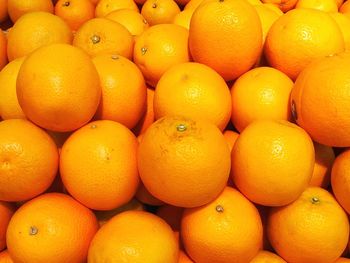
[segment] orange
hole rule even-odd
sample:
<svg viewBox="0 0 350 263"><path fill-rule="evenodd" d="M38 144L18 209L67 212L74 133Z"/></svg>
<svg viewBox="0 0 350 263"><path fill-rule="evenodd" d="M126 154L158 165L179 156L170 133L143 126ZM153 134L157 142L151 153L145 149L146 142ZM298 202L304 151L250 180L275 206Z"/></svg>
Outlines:
<svg viewBox="0 0 350 263"><path fill-rule="evenodd" d="M200 5L195 11L191 19L189 34L189 48L194 61L208 65L215 70L226 80L232 80L237 78L251 68L257 60L260 55L262 48L262 26L258 15L253 6L244 0L209 0Z"/></svg>
<svg viewBox="0 0 350 263"><path fill-rule="evenodd" d="M186 253L181 250L180 250L178 263L194 263L186 254Z"/></svg>
<svg viewBox="0 0 350 263"><path fill-rule="evenodd" d="M65 20L66 22L73 31L75 31L85 22L95 17L95 8L90 0L59 0L56 4L54 10L55 14Z"/></svg>
<svg viewBox="0 0 350 263"><path fill-rule="evenodd" d="M32 12L21 17L11 29L7 35L8 42L7 49L8 57L10 61L19 57L27 55L39 47L50 44L59 43L63 43L70 44L73 37L70 29L63 19L52 14L44 12Z"/></svg>
<svg viewBox="0 0 350 263"><path fill-rule="evenodd" d="M252 263L287 263L286 261L277 255L269 251L265 250L260 250L256 256L249 262Z"/></svg>
<svg viewBox="0 0 350 263"><path fill-rule="evenodd" d="M147 83L153 87L155 87L162 74L172 66L181 63L188 62L190 59L188 47L188 30L180 26L172 24L161 24L159 25L152 26L146 30L136 39L134 49L134 61L142 71Z"/></svg>
<svg viewBox="0 0 350 263"><path fill-rule="evenodd" d="M200 63L188 62L175 65L169 69L163 74L158 83L155 90L154 101L154 111L156 120L165 116L178 115L193 119L205 119L211 122L223 131L230 119L231 113L231 102L229 89L223 78L219 74L209 67Z"/></svg>
<svg viewBox="0 0 350 263"><path fill-rule="evenodd" d="M175 24L182 26L187 29L189 30L190 26L190 21L192 17L193 11L191 10L184 10L174 16L172 23Z"/></svg>
<svg viewBox="0 0 350 263"><path fill-rule="evenodd" d="M95 12L95 16L98 17L104 17L110 13L117 10L122 9L131 9L137 11L139 11L137 6L135 2L132 0L99 0L99 1L96 6Z"/></svg>
<svg viewBox="0 0 350 263"><path fill-rule="evenodd" d="M345 263L350 262L350 259L348 258L341 257L337 259L334 263Z"/></svg>
<svg viewBox="0 0 350 263"><path fill-rule="evenodd" d="M257 209L249 200L236 190L230 187L226 187L220 195L213 201L203 206L194 208L188 208L184 210L181 226L181 234L186 252L196 262L231 262L242 263L249 262L259 251L262 241L262 223Z"/></svg>
<svg viewBox="0 0 350 263"><path fill-rule="evenodd" d="M233 124L238 131L242 131L251 123L256 120L266 119L267 120L291 120L291 113L289 100L290 98L290 94L294 84L290 78L282 72L276 69L269 67L258 67L247 72L237 79L231 89L232 107L232 113L231 120Z"/></svg>
<svg viewBox="0 0 350 263"><path fill-rule="evenodd" d="M339 257L347 246L349 235L349 222L346 214L330 193L323 189L318 187L308 187L297 200L287 206L272 208L269 215L267 228L270 242L278 254L288 262L333 262Z"/></svg>
<svg viewBox="0 0 350 263"><path fill-rule="evenodd" d="M96 218L92 212L68 195L57 193L48 193L35 198L22 205L14 214L9 224L7 234L8 250L14 262L41 263L48 262L52 263L65 262L85 262L87 256L89 245L94 235L98 229L98 223Z"/></svg>
<svg viewBox="0 0 350 263"><path fill-rule="evenodd" d="M0 251L4 250L6 247L6 233L8 225L12 216L15 211L15 206L12 204L7 202L1 201L0 202L0 215L1 213L0 222ZM1 259L0 261L1 263Z"/></svg>
<svg viewBox="0 0 350 263"><path fill-rule="evenodd" d="M147 0L143 5L141 11L142 16L145 18L150 25L162 24L171 23L176 15L180 13L180 9L176 2L173 0Z"/></svg>
<svg viewBox="0 0 350 263"><path fill-rule="evenodd" d="M22 16L27 13L33 12L40 11L51 13L53 13L54 9L54 8L53 4L51 0L25 0L27 1L19 0L7 0L8 12L9 16L14 23Z"/></svg>
<svg viewBox="0 0 350 263"><path fill-rule="evenodd" d="M335 13L330 13L330 15L335 21L339 27L343 35L345 43L345 50L350 51L350 16L346 16L345 14L339 13L333 12Z"/></svg>
<svg viewBox="0 0 350 263"><path fill-rule="evenodd" d="M312 174L314 166L314 149L312 141L306 132L295 124L285 121L262 120L253 122L241 132L232 150L232 171L234 183L237 187L247 198L256 203L267 206L280 206L288 204L297 199L309 184Z"/></svg>
<svg viewBox="0 0 350 263"><path fill-rule="evenodd" d="M100 76L100 85L102 89L102 95L100 104L95 117L98 119L106 119L118 122L129 128L133 128L141 118L144 112L146 100L146 85L142 74L138 67L132 62L126 58L116 55L99 55L93 58L93 62Z"/></svg>
<svg viewBox="0 0 350 263"><path fill-rule="evenodd" d="M48 134L27 120L17 119L0 121L0 200L9 201L23 201L34 197L44 192L52 183L56 175L58 166L58 153L56 145Z"/></svg>
<svg viewBox="0 0 350 263"><path fill-rule="evenodd" d="M263 3L269 3L274 5L278 7L281 11L286 12L294 8L298 0L262 0Z"/></svg>
<svg viewBox="0 0 350 263"><path fill-rule="evenodd" d="M147 86L146 97L146 109L143 114L142 118L140 119L138 123L134 128L133 130L136 135L139 135L144 133L147 129L154 121L154 114L153 105L154 95L154 91L152 88L148 87Z"/></svg>
<svg viewBox="0 0 350 263"><path fill-rule="evenodd" d="M138 153L138 166L141 179L149 192L157 198L171 205L183 207L193 207L203 205L211 201L216 198L226 185L229 176L230 168L230 152L226 140L218 128L209 122L202 120L196 121L182 117L176 117L168 116L160 119L153 123L146 131L140 143Z"/></svg>
<svg viewBox="0 0 350 263"><path fill-rule="evenodd" d="M336 3L338 8L339 9L343 3L345 1L343 0L335 0ZM340 10L338 10L338 11L339 11Z"/></svg>
<svg viewBox="0 0 350 263"><path fill-rule="evenodd" d="M90 58L85 52L80 49L67 44L53 44L39 48L29 55L24 61L18 74L17 83L17 94L19 103L25 114L29 119L38 125L47 129L61 132L74 130L86 124L94 115L100 101L101 93L101 89L99 85L99 77L96 69ZM69 63L66 62L69 57Z"/></svg>
<svg viewBox="0 0 350 263"><path fill-rule="evenodd" d="M126 211L117 215L108 221L97 233L91 243L88 258L88 263L94 263L111 262L109 263L123 262L144 263L145 261L150 262L158 262L177 263L179 251L178 245L172 230L163 220L153 214L142 211Z"/></svg>
<svg viewBox="0 0 350 263"><path fill-rule="evenodd" d="M271 27L266 38L264 53L270 65L286 74L291 78L295 80L301 71L314 60L321 57L338 53L343 51L345 47L344 43L344 39L340 30L336 23L327 13L313 9L302 8L293 10L280 17Z"/></svg>
<svg viewBox="0 0 350 263"><path fill-rule="evenodd" d="M5 33L2 32L2 30L0 30L1 31L0 34L0 71L7 63L7 59L8 61L7 54L7 38L5 34Z"/></svg>
<svg viewBox="0 0 350 263"><path fill-rule="evenodd" d="M153 206L159 206L164 204L164 202L158 199L151 195L147 189L145 187L141 181L140 184L136 193L135 196L138 200L144 204L145 204Z"/></svg>
<svg viewBox="0 0 350 263"><path fill-rule="evenodd" d="M338 8L337 4L335 0L298 0L298 1L295 8L297 9L300 8L309 8L318 10L326 12L338 12Z"/></svg>
<svg viewBox="0 0 350 263"><path fill-rule="evenodd" d="M0 252L0 263L14 263L12 259L7 250L3 250L5 251Z"/></svg>
<svg viewBox="0 0 350 263"><path fill-rule="evenodd" d="M8 0L0 0L0 23L5 22L8 17L8 11L7 4Z"/></svg>
<svg viewBox="0 0 350 263"><path fill-rule="evenodd" d="M192 14L195 10L204 0L191 0L185 5L184 10L191 10L192 12Z"/></svg>
<svg viewBox="0 0 350 263"><path fill-rule="evenodd" d="M350 127L350 95L347 91L350 84L350 55L346 53L342 53L334 56L329 56L316 61L303 70L296 81L291 94L291 105L293 116L299 125L308 132L313 139L317 142L328 146L345 147L350 146L350 139L349 135Z"/></svg>
<svg viewBox="0 0 350 263"><path fill-rule="evenodd" d="M322 187L326 189L327 189L330 183L330 178L332 166L335 159L335 155L332 147L327 146L316 143L314 143L315 155L315 164L312 177L310 182L309 185L311 186L315 186Z"/></svg>
<svg viewBox="0 0 350 263"><path fill-rule="evenodd" d="M119 23L125 27L134 37L139 35L145 31L149 26L148 22L146 20L138 11L131 9L120 9L115 11L114 11L105 16L105 18L107 18Z"/></svg>
<svg viewBox="0 0 350 263"><path fill-rule="evenodd" d="M136 159L136 152L138 144L135 136L123 125L113 121L107 120L91 122L73 133L63 145L60 160L60 171L63 182L69 193L80 202L91 209L100 210L110 210L125 204L130 201L136 192L139 181Z"/></svg>
<svg viewBox="0 0 350 263"><path fill-rule="evenodd" d="M1 94L0 99L0 114L4 120L7 119L22 118L26 118L18 102L16 91L16 82L18 73L21 66L24 60L24 57L13 60L7 64L0 72L0 84L1 82L0 91Z"/></svg>
<svg viewBox="0 0 350 263"><path fill-rule="evenodd" d="M133 38L131 34L125 27L118 23L106 18L95 18L90 20L89 20L82 25L76 33L73 41L73 45L78 47L82 49L92 56L95 56L102 53L114 54L121 55L128 58L132 58L133 48Z"/></svg>
<svg viewBox="0 0 350 263"><path fill-rule="evenodd" d="M229 146L230 151L232 151L232 149L235 143L239 136L239 133L238 133L234 131L229 130L225 130L223 133L224 136Z"/></svg>

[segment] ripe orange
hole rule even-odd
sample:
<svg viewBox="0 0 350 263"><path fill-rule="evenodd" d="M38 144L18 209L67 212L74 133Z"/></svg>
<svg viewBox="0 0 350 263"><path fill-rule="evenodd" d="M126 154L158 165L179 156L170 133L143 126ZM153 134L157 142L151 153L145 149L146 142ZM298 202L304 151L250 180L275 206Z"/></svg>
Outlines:
<svg viewBox="0 0 350 263"><path fill-rule="evenodd" d="M55 14L65 20L66 22L73 31L75 31L85 22L95 17L95 8L90 0L59 0L56 4L54 10Z"/></svg>
<svg viewBox="0 0 350 263"><path fill-rule="evenodd" d="M138 200L144 204L150 205L153 206L157 206L164 205L164 202L158 199L151 195L147 189L145 187L141 181L138 188L138 189L135 195L135 196Z"/></svg>
<svg viewBox="0 0 350 263"><path fill-rule="evenodd" d="M155 90L154 101L154 111L156 120L165 116L177 115L186 117L192 119L204 119L209 121L216 125L220 130L224 130L230 120L231 112L231 102L229 89L223 78L215 71L209 67L199 63L188 62L175 65L169 69L163 74L158 83Z"/></svg>
<svg viewBox="0 0 350 263"><path fill-rule="evenodd" d="M319 143L330 146L342 147L346 147L350 146L350 139L349 135L350 127L350 95L347 91L350 84L350 55L346 53L342 53L334 56L329 56L318 60L311 64L301 73L296 81L291 94L291 105L293 116L297 123L308 132L313 139Z"/></svg>
<svg viewBox="0 0 350 263"><path fill-rule="evenodd" d="M258 14L252 6L244 0L209 0L200 5L195 11L191 19L189 34L189 48L194 61L208 65L215 70L226 80L230 80L235 79L250 69L257 60L260 55L262 48L262 26Z"/></svg>
<svg viewBox="0 0 350 263"><path fill-rule="evenodd" d="M178 263L194 263L188 256L184 251L180 250ZM1 263L1 260L0 262Z"/></svg>
<svg viewBox="0 0 350 263"><path fill-rule="evenodd" d="M345 50L350 51L350 16L347 16L344 14L336 12L332 13L330 13L330 15L335 21L339 27L343 35L345 43Z"/></svg>
<svg viewBox="0 0 350 263"><path fill-rule="evenodd" d="M242 131L251 123L256 120L266 119L273 120L290 120L291 118L290 104L289 100L291 91L294 83L289 77L279 70L269 67L258 67L247 72L238 78L231 89L232 107L232 115L231 120L233 124L238 131Z"/></svg>
<svg viewBox="0 0 350 263"><path fill-rule="evenodd" d="M16 82L18 73L21 66L24 60L24 57L13 60L7 64L0 72L0 84L1 82L0 91L1 94L0 99L0 114L3 119L26 118L18 102L16 91Z"/></svg>
<svg viewBox="0 0 350 263"><path fill-rule="evenodd" d="M136 135L140 135L144 133L147 129L154 121L155 118L154 117L153 102L154 98L154 91L152 88L148 87L147 86L146 97L146 109L144 112L142 117L138 123L134 128L133 130Z"/></svg>
<svg viewBox="0 0 350 263"><path fill-rule="evenodd" d="M334 262L342 253L348 244L349 234L349 222L346 214L330 193L323 189L318 187L308 187L297 200L287 206L272 208L269 215L267 228L270 242L278 254L288 262Z"/></svg>
<svg viewBox="0 0 350 263"><path fill-rule="evenodd" d="M42 46L57 43L63 43L70 44L73 38L71 30L64 20L52 14L44 12L33 12L25 15L20 18L11 29L7 35L8 42L7 49L8 57L10 61L17 58L27 55L36 49Z"/></svg>
<svg viewBox="0 0 350 263"><path fill-rule="evenodd" d="M297 199L309 184L312 175L314 164L314 148L311 139L305 131L296 125L286 121L279 121L264 120L253 122L242 131L235 144L232 150L232 171L234 183L237 187L247 198L256 203L267 206L280 206L288 204Z"/></svg>
<svg viewBox="0 0 350 263"><path fill-rule="evenodd" d="M13 23L14 23L22 16L27 13L33 12L40 11L51 13L53 13L54 9L54 8L53 4L51 0L29 0L25 1L21 0L8 0L7 3L8 9L8 13Z"/></svg>
<svg viewBox="0 0 350 263"><path fill-rule="evenodd" d="M230 151L232 151L234 145L239 136L239 133L238 133L234 131L229 130L225 130L223 133L224 136L229 146Z"/></svg>
<svg viewBox="0 0 350 263"><path fill-rule="evenodd" d="M281 11L286 12L294 8L298 0L262 0L263 3L269 3L274 5L280 9Z"/></svg>
<svg viewBox="0 0 350 263"><path fill-rule="evenodd" d="M230 187L226 187L220 195L210 203L200 207L185 209L181 224L181 234L186 251L195 262L231 262L242 263L249 262L259 251L262 241L262 223L258 211L255 206L238 191Z"/></svg>
<svg viewBox="0 0 350 263"><path fill-rule="evenodd" d="M118 122L129 128L133 128L141 118L145 110L146 96L146 85L142 74L138 67L132 62L126 58L116 55L99 55L93 58L93 62L100 76L100 83L102 90L102 95L99 107L95 116L98 119L106 119Z"/></svg>
<svg viewBox="0 0 350 263"><path fill-rule="evenodd" d="M182 207L193 207L203 205L211 201L218 196L225 186L229 177L230 167L230 152L226 140L218 128L209 122L201 120L196 121L182 117L174 117L168 116L160 119L152 124L146 131L140 143L138 153L138 166L141 179L149 192L157 198L169 204Z"/></svg>
<svg viewBox="0 0 350 263"><path fill-rule="evenodd" d="M8 17L8 9L7 4L8 0L0 0L0 23L5 22Z"/></svg>
<svg viewBox="0 0 350 263"><path fill-rule="evenodd" d="M98 17L104 17L110 13L117 10L122 9L131 9L137 11L139 11L137 6L135 2L132 0L99 0L99 1L96 6L95 12L95 16Z"/></svg>
<svg viewBox="0 0 350 263"><path fill-rule="evenodd" d="M82 25L76 33L73 41L73 45L78 47L82 49L92 56L95 56L99 54L114 54L121 55L128 58L131 58L133 53L133 38L131 34L125 27L118 23L106 18L95 18L90 20L89 20Z"/></svg>
<svg viewBox="0 0 350 263"><path fill-rule="evenodd" d="M338 8L337 4L335 0L298 0L298 1L295 8L297 9L300 8L309 8L318 10L326 12L338 12Z"/></svg>
<svg viewBox="0 0 350 263"><path fill-rule="evenodd" d="M171 23L176 15L180 13L180 9L176 2L173 0L147 0L143 5L141 11L142 16L145 18L150 25L162 24Z"/></svg>
<svg viewBox="0 0 350 263"><path fill-rule="evenodd" d="M0 216L1 214L0 221L0 251L4 250L6 247L6 233L8 225L12 216L15 211L15 207L12 203L1 201L0 202ZM1 259L0 262L1 263Z"/></svg>
<svg viewBox="0 0 350 263"><path fill-rule="evenodd" d="M11 220L8 227L7 236L8 251L15 262L39 263L78 262L85 262L87 256L89 245L94 235L98 229L98 223L96 218L91 211L67 195L56 193L44 194L29 201L23 205L16 211Z"/></svg>
<svg viewBox="0 0 350 263"><path fill-rule="evenodd" d="M187 62L190 60L188 48L188 30L180 26L172 24L161 24L159 25L152 26L146 30L136 39L134 49L134 61L142 71L147 83L153 87L155 87L162 74L172 66L181 63Z"/></svg>
<svg viewBox="0 0 350 263"><path fill-rule="evenodd" d="M10 255L7 250L3 250L5 251L0 252L0 263L14 263Z"/></svg>
<svg viewBox="0 0 350 263"><path fill-rule="evenodd" d="M179 251L178 245L172 230L163 220L153 214L147 212L134 210L120 213L108 221L97 233L91 243L88 258L88 263L117 262L131 262L136 263L155 262L177 263Z"/></svg>
<svg viewBox="0 0 350 263"><path fill-rule="evenodd" d="M139 181L136 159L136 152L138 144L135 136L124 126L116 122L107 120L102 120L89 123L72 134L64 144L62 148L60 163L60 171L62 180L69 193L80 202L91 209L100 210L110 210L125 204L130 201L136 192Z"/></svg>
<svg viewBox="0 0 350 263"><path fill-rule="evenodd" d="M257 254L250 262L251 263L287 263L286 261L277 255L269 251L265 250L260 250Z"/></svg>
<svg viewBox="0 0 350 263"><path fill-rule="evenodd" d="M85 52L78 48L65 44L52 44L40 48L36 50L25 59L18 74L17 83L17 94L19 103L25 114L29 119L40 126L53 131L72 131L86 124L94 115L100 101L101 91L99 84L99 77L96 69L90 58ZM69 63L66 62L69 57Z"/></svg>
<svg viewBox="0 0 350 263"><path fill-rule="evenodd" d="M311 62L318 58L342 52L345 48L344 39L340 30L336 23L327 13L312 9L302 8L293 10L280 17L271 27L266 38L264 53L270 65L286 74L291 78L295 80L301 71Z"/></svg>
<svg viewBox="0 0 350 263"><path fill-rule="evenodd" d="M58 153L56 145L48 134L27 120L17 119L0 121L0 200L7 201L23 201L34 197L44 192L52 183L56 175L58 166Z"/></svg>
<svg viewBox="0 0 350 263"><path fill-rule="evenodd" d="M1 29L0 36L0 70L6 65L8 60L7 55L7 38L4 33L3 33Z"/></svg>

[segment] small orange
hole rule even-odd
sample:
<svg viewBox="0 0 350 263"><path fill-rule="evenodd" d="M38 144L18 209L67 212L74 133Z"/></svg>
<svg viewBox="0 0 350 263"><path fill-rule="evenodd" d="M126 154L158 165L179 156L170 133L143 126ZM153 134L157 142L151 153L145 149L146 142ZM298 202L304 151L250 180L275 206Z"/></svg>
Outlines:
<svg viewBox="0 0 350 263"><path fill-rule="evenodd" d="M6 233L8 225L12 216L15 211L15 207L12 203L1 201L0 202L0 216L1 214L0 221L0 251L4 250L6 247ZM1 263L1 259L0 262Z"/></svg>
<svg viewBox="0 0 350 263"><path fill-rule="evenodd" d="M54 9L54 8L53 4L51 0L25 0L27 1L19 0L7 0L8 12L9 15L13 23L14 23L22 16L27 13L33 12L40 11L51 13L53 13Z"/></svg>
<svg viewBox="0 0 350 263"><path fill-rule="evenodd" d="M194 263L183 250L180 250L178 263ZM1 263L1 260L0 262Z"/></svg>
<svg viewBox="0 0 350 263"><path fill-rule="evenodd" d="M3 250L5 251L0 252L0 263L14 263L10 255L7 250Z"/></svg>
<svg viewBox="0 0 350 263"><path fill-rule="evenodd" d="M189 30L190 26L190 21L192 17L193 13L193 11L191 10L184 10L182 11L173 17L172 23L182 26L187 29Z"/></svg>
<svg viewBox="0 0 350 263"><path fill-rule="evenodd" d="M230 119L232 106L229 89L224 79L215 71L209 67L203 64L190 62L174 65L163 74L158 83L155 90L154 101L154 111L156 120L165 116L178 115L193 119L204 119L209 121L216 125L220 130L224 130Z"/></svg>
<svg viewBox="0 0 350 263"><path fill-rule="evenodd" d="M95 12L95 16L98 17L104 17L110 13L117 10L122 9L131 9L137 11L139 11L137 6L135 2L132 0L99 0L99 1L96 6Z"/></svg>
<svg viewBox="0 0 350 263"><path fill-rule="evenodd" d="M188 208L184 210L181 226L181 234L186 252L196 262L229 262L244 263L249 262L259 251L262 241L262 223L257 209L249 200L236 190L230 187L226 187L220 195L213 201L203 206L194 208Z"/></svg>
<svg viewBox="0 0 350 263"><path fill-rule="evenodd" d="M298 0L298 1L295 8L297 9L300 8L309 8L331 13L334 12L338 12L338 8L337 4L335 0Z"/></svg>
<svg viewBox="0 0 350 263"><path fill-rule="evenodd" d="M9 224L7 232L7 238L8 250L14 262L40 263L85 262L87 256L89 245L98 228L98 223L94 213L85 207L68 195L57 193L44 194L29 201L20 207L13 216Z"/></svg>
<svg viewBox="0 0 350 263"><path fill-rule="evenodd" d="M149 192L145 187L141 181L138 188L138 189L135 195L135 196L138 200L144 204L154 206L159 206L164 205L164 202L158 199L153 196Z"/></svg>
<svg viewBox="0 0 350 263"><path fill-rule="evenodd" d="M39 48L29 55L24 61L18 74L17 83L17 95L19 103L25 114L29 119L40 126L53 131L72 131L86 124L94 115L99 104L101 95L101 89L99 83L99 77L96 68L88 55L80 49L67 44L53 44ZM66 62L69 57L69 63Z"/></svg>
<svg viewBox="0 0 350 263"><path fill-rule="evenodd" d="M8 17L8 9L7 4L8 0L0 0L0 23L5 22Z"/></svg>
<svg viewBox="0 0 350 263"><path fill-rule="evenodd" d="M0 121L0 200L9 201L23 201L34 197L44 192L51 184L56 176L58 165L58 151L54 142L48 134L27 120L19 119L13 119L9 120Z"/></svg>
<svg viewBox="0 0 350 263"><path fill-rule="evenodd" d="M59 0L56 4L54 10L55 14L65 20L72 30L75 31L85 22L95 17L95 13L94 15L95 8L93 4L92 4L90 0Z"/></svg>
<svg viewBox="0 0 350 263"><path fill-rule="evenodd" d="M225 130L223 133L224 136L229 146L230 151L232 151L232 149L235 143L239 136L239 133L238 133L234 131L229 130Z"/></svg>
<svg viewBox="0 0 350 263"><path fill-rule="evenodd" d="M162 74L172 66L181 63L188 62L190 58L188 47L188 30L180 26L172 24L161 24L159 25L152 26L146 30L136 39L134 49L134 61L142 71L147 83L153 87L155 87Z"/></svg>
<svg viewBox="0 0 350 263"><path fill-rule="evenodd" d="M63 43L70 44L73 37L71 30L64 20L59 17L49 13L43 12L33 12L25 15L20 18L11 29L7 35L8 43L7 48L7 52L9 60L12 61L13 59L27 55L36 49L42 46L57 43Z"/></svg>
<svg viewBox="0 0 350 263"><path fill-rule="evenodd" d="M146 99L146 109L142 117L138 123L134 128L133 130L136 135L140 135L144 133L147 129L154 121L155 120L154 115L153 105L154 95L154 91L152 88L148 87L147 86Z"/></svg>
<svg viewBox="0 0 350 263"><path fill-rule="evenodd" d="M335 21L339 27L343 35L345 43L345 50L350 51L350 16L345 16L347 15L337 12L333 12L335 13L330 13L330 15Z"/></svg>
<svg viewBox="0 0 350 263"><path fill-rule="evenodd" d="M97 233L91 243L88 258L88 263L117 262L131 262L135 263L154 262L178 263L179 251L178 245L172 230L162 219L150 213L142 211L136 211L132 210L121 213L110 219Z"/></svg>
<svg viewBox="0 0 350 263"><path fill-rule="evenodd" d="M141 11L142 16L143 16L150 25L162 24L171 23L176 15L180 13L180 9L176 2L173 0L147 0L143 5Z"/></svg>
<svg viewBox="0 0 350 263"><path fill-rule="evenodd" d="M128 58L131 58L133 53L133 38L131 34L125 27L118 23L106 18L94 18L84 23L79 29L74 36L73 45L78 47L86 51L89 55L94 56L104 53L121 55Z"/></svg>
<svg viewBox="0 0 350 263"><path fill-rule="evenodd" d="M267 229L270 242L278 254L288 262L316 262L320 263L333 262L340 257L348 244L349 234L349 222L345 212L329 192L319 187L308 187L297 200L287 206L272 208L269 215Z"/></svg>
<svg viewBox="0 0 350 263"><path fill-rule="evenodd" d="M249 263L287 263L284 259L277 255L269 251L264 250L260 250L257 254Z"/></svg>
<svg viewBox="0 0 350 263"><path fill-rule="evenodd" d="M280 9L281 11L286 12L294 8L298 1L299 0L262 0L263 3L269 3L274 5Z"/></svg>
<svg viewBox="0 0 350 263"><path fill-rule="evenodd" d="M99 55L93 58L93 62L100 76L100 85L102 89L102 95L99 107L94 118L99 119L106 119L118 122L129 128L133 128L141 118L145 110L146 96L146 84L140 69L132 62L126 58L116 55Z"/></svg>

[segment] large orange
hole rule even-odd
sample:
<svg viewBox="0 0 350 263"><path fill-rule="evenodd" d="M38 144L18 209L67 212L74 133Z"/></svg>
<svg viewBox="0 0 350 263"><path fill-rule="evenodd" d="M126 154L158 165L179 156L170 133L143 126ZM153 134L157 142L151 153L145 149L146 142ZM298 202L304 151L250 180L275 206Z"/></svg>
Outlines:
<svg viewBox="0 0 350 263"><path fill-rule="evenodd" d="M135 136L124 126L116 122L107 120L103 120L90 123L73 133L63 145L60 158L60 171L62 180L69 193L87 207L98 210L108 210L116 208L130 201L134 195L138 187L139 179L137 170L136 153L138 144Z"/></svg>
<svg viewBox="0 0 350 263"><path fill-rule="evenodd" d="M5 22L8 17L8 11L7 4L8 0L0 0L0 23Z"/></svg>
<svg viewBox="0 0 350 263"><path fill-rule="evenodd" d="M71 30L64 20L52 14L44 12L33 12L25 15L20 18L11 29L7 35L8 42L7 49L8 57L10 61L16 58L27 55L36 49L42 46L55 43L63 43L70 44L73 37Z"/></svg>
<svg viewBox="0 0 350 263"><path fill-rule="evenodd" d="M91 240L98 229L98 223L94 213L85 207L68 195L56 193L51 193L42 195L31 200L23 205L16 211L11 220L8 227L7 236L8 251L15 262L40 263L85 262Z"/></svg>
<svg viewBox="0 0 350 263"><path fill-rule="evenodd" d="M215 70L226 80L230 80L235 79L250 69L257 60L261 52L262 46L262 26L258 15L254 8L245 0L209 0L200 5L195 11L191 19L189 34L189 48L194 61L208 65Z"/></svg>
<svg viewBox="0 0 350 263"><path fill-rule="evenodd" d="M7 55L7 38L1 29L0 36L0 70L6 65L8 60Z"/></svg>
<svg viewBox="0 0 350 263"><path fill-rule="evenodd" d="M275 22L271 27L266 38L264 53L270 65L286 74L291 78L295 80L299 74L309 63L318 58L338 53L343 51L345 47L344 40L340 29L334 20L326 13L322 11L311 9L302 8L290 11L279 18Z"/></svg>
<svg viewBox="0 0 350 263"><path fill-rule="evenodd" d="M15 210L15 206L11 203L2 201L0 201L0 216L1 214L0 221L0 251L4 250L6 247L6 233L9 222ZM1 263L1 259L0 261Z"/></svg>
<svg viewBox="0 0 350 263"><path fill-rule="evenodd" d="M342 253L348 244L349 232L349 222L346 214L331 194L322 188L314 187L308 187L296 201L286 206L271 209L267 228L270 241L276 252L288 262L314 262L323 263L334 262Z"/></svg>
<svg viewBox="0 0 350 263"><path fill-rule="evenodd" d="M252 201L259 204L267 206L279 206L288 204L297 199L309 184L312 174L314 166L314 149L312 141L306 132L296 125L286 121L273 121L264 120L251 123L240 135L234 145L232 152L232 171L234 183L240 191Z"/></svg>
<svg viewBox="0 0 350 263"><path fill-rule="evenodd" d="M257 254L249 263L287 263L284 259L279 256L278 255L266 250L260 250Z"/></svg>
<svg viewBox="0 0 350 263"><path fill-rule="evenodd" d="M345 43L345 50L350 51L350 16L346 16L346 15L339 12L332 12L334 13L330 13L330 15L335 21L339 27L343 35Z"/></svg>
<svg viewBox="0 0 350 263"><path fill-rule="evenodd" d="M96 69L90 58L85 52L80 49L67 44L52 44L40 48L36 50L27 57L23 63L18 74L17 83L17 94L19 103L26 116L35 123L47 129L57 131L72 131L86 124L94 115L99 104L101 95L101 89L99 83L99 77Z"/></svg>
<svg viewBox="0 0 350 263"><path fill-rule="evenodd" d="M148 84L155 87L162 74L172 66L181 63L188 62L190 59L188 47L188 30L180 26L172 24L162 24L158 25L152 26L146 30L136 39L134 49L134 61L140 68Z"/></svg>
<svg viewBox="0 0 350 263"><path fill-rule="evenodd" d="M33 12L40 11L51 13L53 13L54 9L54 8L53 4L51 0L25 0L27 1L21 0L7 0L8 12L9 15L11 19L14 23L22 16L27 13Z"/></svg>
<svg viewBox="0 0 350 263"><path fill-rule="evenodd" d="M142 117L138 123L134 128L133 130L136 135L139 135L145 132L149 126L153 123L155 118L154 117L153 103L154 99L154 91L152 88L148 87L147 86L146 99L146 109Z"/></svg>
<svg viewBox="0 0 350 263"><path fill-rule="evenodd" d="M110 13L117 10L124 9L131 9L137 11L139 11L137 6L135 2L132 0L99 0L96 6L95 12L95 16L98 17L104 17Z"/></svg>
<svg viewBox="0 0 350 263"><path fill-rule="evenodd" d="M350 139L349 135L350 129L350 93L347 92L350 85L350 54L344 53L338 55L325 57L316 61L308 66L299 76L295 84L291 94L291 105L293 116L297 123L309 133L314 140L322 144L330 146L345 147L350 146Z"/></svg>
<svg viewBox="0 0 350 263"><path fill-rule="evenodd" d="M130 262L137 263L152 262L177 263L179 251L178 245L172 230L162 219L150 213L142 211L127 211L119 214L114 217L99 230L92 241L89 251L88 260L89 263L101 263L108 262L112 263L123 262Z"/></svg>
<svg viewBox="0 0 350 263"><path fill-rule="evenodd" d="M0 263L14 263L10 255L7 250L3 250L5 251L0 252Z"/></svg>
<svg viewBox="0 0 350 263"><path fill-rule="evenodd" d="M290 101L289 103L290 94L294 84L290 78L279 70L269 67L258 67L247 72L237 79L231 89L232 107L232 115L231 119L233 124L238 131L241 131L252 122L256 120L266 119L275 120L291 120Z"/></svg>
<svg viewBox="0 0 350 263"><path fill-rule="evenodd" d="M140 69L131 61L124 57L116 55L99 55L93 58L93 61L99 74L102 91L101 101L95 117L98 119L107 119L119 122L129 128L133 128L141 118L145 110L146 96L146 84Z"/></svg>
<svg viewBox="0 0 350 263"><path fill-rule="evenodd" d="M205 119L211 122L223 131L230 119L231 113L231 101L229 88L222 77L216 72L208 66L199 63L189 62L175 65L165 72L160 79L155 89L154 102L154 110L156 119L169 115L180 115L192 119Z"/></svg>
<svg viewBox="0 0 350 263"><path fill-rule="evenodd" d="M147 0L143 5L141 11L141 13L148 23L151 25L171 23L176 15L180 13L180 9L176 2L173 0Z"/></svg>
<svg viewBox="0 0 350 263"><path fill-rule="evenodd" d="M23 201L34 197L44 192L51 184L56 176L58 165L58 151L54 142L48 134L27 120L17 119L0 121L0 200L9 201Z"/></svg>
<svg viewBox="0 0 350 263"><path fill-rule="evenodd" d="M187 118L167 116L160 119L153 123L146 131L140 143L138 153L138 166L141 179L146 187L152 195L165 202L176 206L185 207L193 207L203 205L211 201L216 198L226 185L229 176L230 168L230 152L226 140L218 128L209 122L202 120L195 121Z"/></svg>
<svg viewBox="0 0 350 263"><path fill-rule="evenodd" d="M230 187L226 187L220 195L214 200L208 204L197 208L189 208L184 210L181 226L181 234L186 251L195 262L227 262L244 263L249 262L258 252L262 243L262 232L263 232L261 219L258 211L254 205L238 191Z"/></svg>

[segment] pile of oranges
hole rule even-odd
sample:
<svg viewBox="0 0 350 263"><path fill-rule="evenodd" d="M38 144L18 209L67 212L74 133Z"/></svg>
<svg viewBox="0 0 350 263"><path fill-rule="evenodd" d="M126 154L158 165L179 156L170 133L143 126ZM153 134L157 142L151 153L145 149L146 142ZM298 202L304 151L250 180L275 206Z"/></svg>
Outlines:
<svg viewBox="0 0 350 263"><path fill-rule="evenodd" d="M349 222L350 206L350 66L350 0L17 0L0 0L0 263L229 263L333 263L350 262Z"/></svg>

